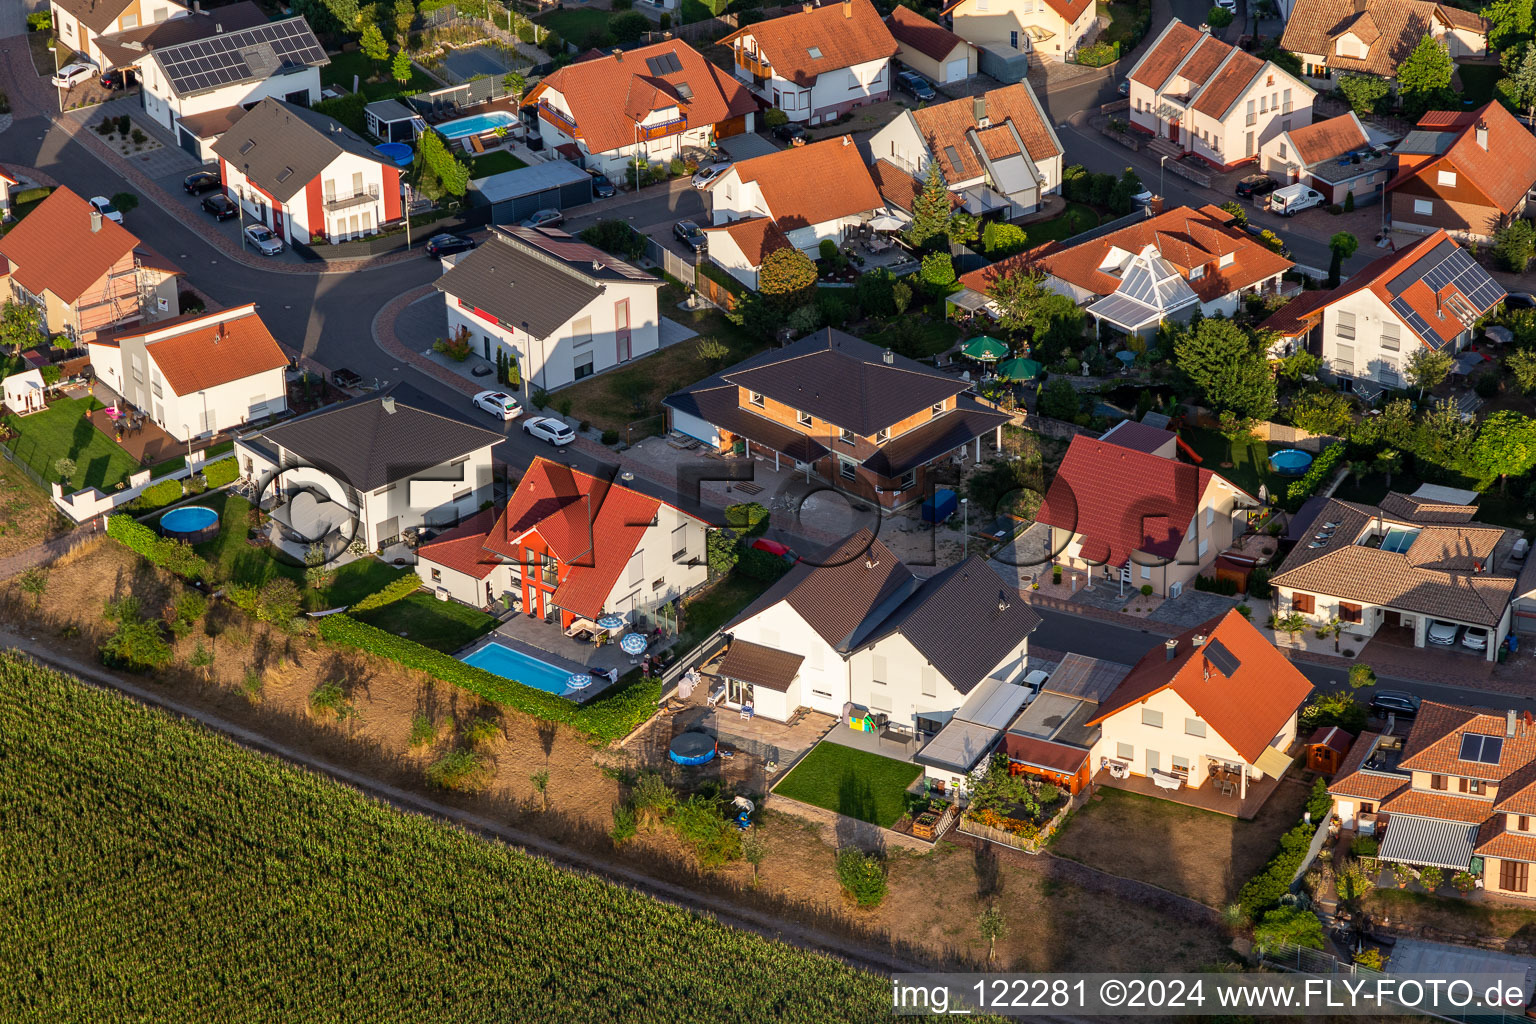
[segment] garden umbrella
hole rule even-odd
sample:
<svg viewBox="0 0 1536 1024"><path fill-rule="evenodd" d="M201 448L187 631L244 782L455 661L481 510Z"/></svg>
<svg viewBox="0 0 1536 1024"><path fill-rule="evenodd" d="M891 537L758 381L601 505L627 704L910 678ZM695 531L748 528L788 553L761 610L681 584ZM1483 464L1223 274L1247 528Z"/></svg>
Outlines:
<svg viewBox="0 0 1536 1024"><path fill-rule="evenodd" d="M1128 350L1122 350L1116 353L1116 357L1127 367L1131 366L1136 361L1136 354Z"/></svg>
<svg viewBox="0 0 1536 1024"><path fill-rule="evenodd" d="M631 655L639 655L647 648L647 639L644 635L637 633L630 633L622 637L619 643L621 650L625 653Z"/></svg>
<svg viewBox="0 0 1536 1024"><path fill-rule="evenodd" d="M579 690L591 685L592 681L590 675L584 674L572 674L567 678L566 683L569 688Z"/></svg>
<svg viewBox="0 0 1536 1024"><path fill-rule="evenodd" d="M868 225L874 231L884 232L899 231L904 227L903 221L893 216L887 215L880 215L870 221Z"/></svg>
<svg viewBox="0 0 1536 1024"><path fill-rule="evenodd" d="M997 369L999 376L1012 380L1021 381L1031 380L1038 376L1042 368L1040 362L1027 358L1013 358L1001 362Z"/></svg>
<svg viewBox="0 0 1536 1024"><path fill-rule="evenodd" d="M624 619L620 616L616 614L608 614L596 620L596 624L601 628L606 629L616 629L624 626Z"/></svg>
<svg viewBox="0 0 1536 1024"><path fill-rule="evenodd" d="M1005 357L1009 354L1009 347L1001 340L988 336L979 336L968 340L962 350L962 354L968 358L983 362L992 362Z"/></svg>

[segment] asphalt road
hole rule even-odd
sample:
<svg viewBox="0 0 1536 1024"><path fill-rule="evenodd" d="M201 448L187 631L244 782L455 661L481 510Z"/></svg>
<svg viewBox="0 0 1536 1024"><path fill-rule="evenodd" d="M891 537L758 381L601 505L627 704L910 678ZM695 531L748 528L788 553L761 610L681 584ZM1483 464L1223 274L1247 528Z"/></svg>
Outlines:
<svg viewBox="0 0 1536 1024"><path fill-rule="evenodd" d="M1072 652L1132 665L1152 647L1164 639L1162 635L1051 609L1037 608L1043 622L1030 639L1033 646L1064 652ZM1423 698L1499 708L1536 709L1536 696L1517 696L1480 690L1468 685L1405 680L1382 676L1377 688L1409 691ZM1339 690L1348 688L1347 669L1329 667L1298 661L1295 665L1318 689ZM1447 676L1455 671L1457 655L1426 650L1424 657L1444 660Z"/></svg>

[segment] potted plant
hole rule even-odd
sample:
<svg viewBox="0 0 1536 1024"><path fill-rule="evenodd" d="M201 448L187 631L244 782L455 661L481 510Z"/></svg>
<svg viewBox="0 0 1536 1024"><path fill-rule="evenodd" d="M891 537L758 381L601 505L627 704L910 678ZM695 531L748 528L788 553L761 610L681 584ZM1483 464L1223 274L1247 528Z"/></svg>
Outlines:
<svg viewBox="0 0 1536 1024"><path fill-rule="evenodd" d="M1419 874L1419 883L1427 893L1433 894L1438 890L1443 880L1443 873L1440 868L1432 866L1422 868Z"/></svg>
<svg viewBox="0 0 1536 1024"><path fill-rule="evenodd" d="M1470 872L1463 870L1454 875L1452 879L1452 884L1462 895L1469 894L1476 886L1476 878Z"/></svg>

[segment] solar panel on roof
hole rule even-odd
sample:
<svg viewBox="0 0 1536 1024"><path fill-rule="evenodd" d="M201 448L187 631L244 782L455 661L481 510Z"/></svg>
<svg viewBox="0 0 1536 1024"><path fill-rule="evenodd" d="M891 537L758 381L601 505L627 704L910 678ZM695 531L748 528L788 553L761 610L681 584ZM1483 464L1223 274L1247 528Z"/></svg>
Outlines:
<svg viewBox="0 0 1536 1024"><path fill-rule="evenodd" d="M266 75L279 66L322 64L328 62L324 50L302 17L231 32L216 37L165 47L155 54L173 89L182 94L216 88Z"/></svg>
<svg viewBox="0 0 1536 1024"><path fill-rule="evenodd" d="M1424 319L1403 297L1399 296L1391 301L1390 306L1407 325L1421 338L1434 347L1438 348L1443 342Z"/></svg>
<svg viewBox="0 0 1536 1024"><path fill-rule="evenodd" d="M1205 658L1226 677L1233 678L1240 665L1240 661L1218 640L1211 640L1205 646Z"/></svg>
<svg viewBox="0 0 1536 1024"><path fill-rule="evenodd" d="M1463 735L1459 755L1460 760L1486 764L1498 764L1502 753L1503 737L1469 733Z"/></svg>

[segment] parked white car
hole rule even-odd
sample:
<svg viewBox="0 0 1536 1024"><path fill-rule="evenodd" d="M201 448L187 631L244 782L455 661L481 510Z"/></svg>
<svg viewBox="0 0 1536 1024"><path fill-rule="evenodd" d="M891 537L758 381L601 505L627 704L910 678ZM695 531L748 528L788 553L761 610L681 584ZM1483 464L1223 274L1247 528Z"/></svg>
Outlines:
<svg viewBox="0 0 1536 1024"><path fill-rule="evenodd" d="M280 254L284 248L283 241L267 226L259 224L253 224L246 227L245 234L251 243L261 252L265 255L271 256Z"/></svg>
<svg viewBox="0 0 1536 1024"><path fill-rule="evenodd" d="M1461 642L1462 646L1475 651L1487 651L1489 639L1489 631L1482 627L1468 626L1464 631Z"/></svg>
<svg viewBox="0 0 1536 1024"><path fill-rule="evenodd" d="M493 391L482 391L473 397L473 405L505 421L517 418L522 412L522 407L516 398L503 392Z"/></svg>
<svg viewBox="0 0 1536 1024"><path fill-rule="evenodd" d="M96 73L96 69L87 63L75 62L66 65L58 70L51 78L51 84L60 88L70 88L87 80Z"/></svg>
<svg viewBox="0 0 1536 1024"><path fill-rule="evenodd" d="M733 165L729 162L719 162L699 169L692 178L692 186L702 189L710 186Z"/></svg>
<svg viewBox="0 0 1536 1024"><path fill-rule="evenodd" d="M123 224L123 215L106 196L93 196L88 200L90 204L103 218L119 224Z"/></svg>
<svg viewBox="0 0 1536 1024"><path fill-rule="evenodd" d="M560 420L550 417L530 417L523 422L522 429L532 436L546 441L554 446L564 446L574 441L575 437L574 429Z"/></svg>
<svg viewBox="0 0 1536 1024"><path fill-rule="evenodd" d="M1281 188L1269 193L1268 206L1270 211L1282 216L1292 216L1303 210L1322 205L1325 199L1321 193L1301 183L1296 183Z"/></svg>
<svg viewBox="0 0 1536 1024"><path fill-rule="evenodd" d="M1456 643L1459 627L1453 624L1436 620L1431 622L1427 632L1427 638L1430 643L1442 646L1452 646Z"/></svg>

